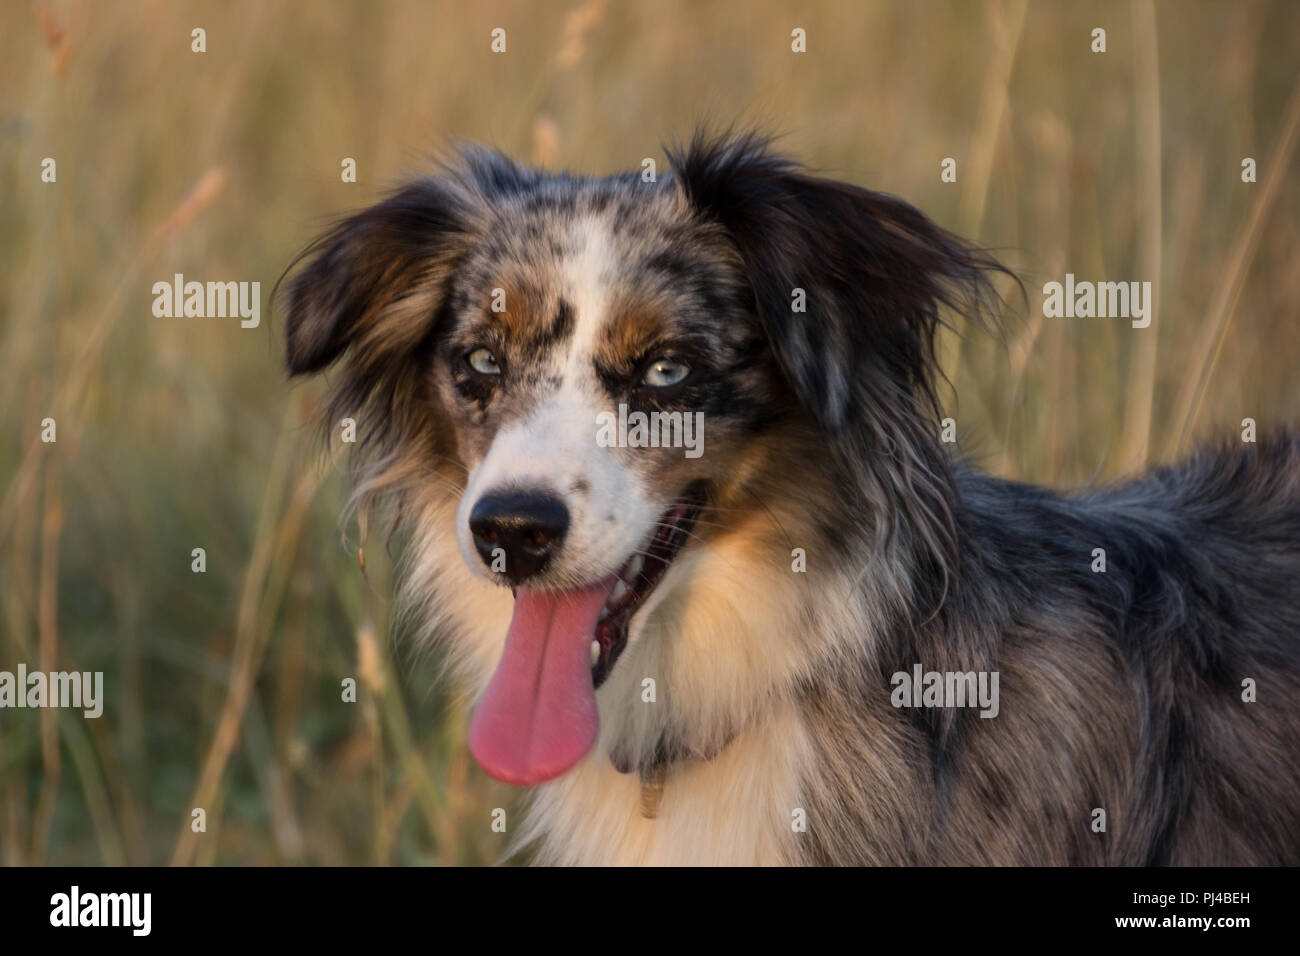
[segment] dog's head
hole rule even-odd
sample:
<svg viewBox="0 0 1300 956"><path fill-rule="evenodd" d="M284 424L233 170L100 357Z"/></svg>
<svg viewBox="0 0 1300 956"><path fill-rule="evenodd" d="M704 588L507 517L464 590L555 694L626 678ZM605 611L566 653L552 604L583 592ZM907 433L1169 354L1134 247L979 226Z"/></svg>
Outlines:
<svg viewBox="0 0 1300 956"><path fill-rule="evenodd" d="M496 668L471 724L471 748L490 774L515 783L536 783L564 772L590 749L599 728L596 692L673 592L700 587L700 564L683 556L719 545L758 514L775 551L761 560L788 562L792 544L777 512L841 542L858 530L883 541L902 525L918 548L941 556L954 548L946 469L933 441L932 345L942 303L964 307L986 296L989 262L900 200L806 174L753 135L697 140L672 154L671 171L657 180L634 173L589 180L526 169L495 153L471 150L445 172L412 183L318 239L288 289L287 363L294 376L340 364L331 411L357 419L360 450L369 465L363 493L394 492L400 506L421 512L429 501L455 502L453 534L464 562L481 578L514 591L513 613Z"/></svg>

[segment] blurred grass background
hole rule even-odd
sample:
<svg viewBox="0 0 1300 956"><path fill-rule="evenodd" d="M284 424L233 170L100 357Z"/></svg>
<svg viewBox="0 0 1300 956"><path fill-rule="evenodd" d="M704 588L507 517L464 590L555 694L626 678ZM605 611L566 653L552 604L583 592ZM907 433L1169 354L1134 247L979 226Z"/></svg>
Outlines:
<svg viewBox="0 0 1300 956"><path fill-rule="evenodd" d="M496 860L505 837L490 830L491 809L517 804L467 759L462 701L438 677L438 661L390 633L391 551L371 537L364 577L337 524L345 489L340 465L318 467L308 431L320 384L286 385L268 293L289 258L334 214L361 206L455 137L486 142L537 162L594 173L634 167L701 120L755 122L786 134L783 147L829 174L905 196L945 225L996 249L1026 278L1030 308L1014 315L1004 346L979 336L945 340L945 365L961 398L949 405L970 448L996 473L1071 486L1173 458L1186 436L1235 435L1244 416L1266 429L1298 420L1296 304L1300 300L1299 3L1277 2L691 2L322 3L53 1L0 4L0 311L5 373L0 378L0 669L103 670L107 706L99 721L68 711L0 710L0 861L6 863L477 864ZM1152 280L1159 301L1156 321L1143 332L1122 320L1041 318L1042 284L1072 271L1080 280ZM263 325L244 331L235 319L155 319L151 286L179 271L188 279L261 281ZM340 702L342 678L358 678L359 703ZM508 53L489 52L492 28L506 28ZM359 183L340 182L342 158L356 158ZM44 417L57 419L58 444L39 442ZM1107 53L1090 53L1091 29L1107 29ZM1242 184L1241 159L1256 158L1259 182ZM57 159L57 184L40 182L42 158ZM958 182L940 182L942 158L958 160ZM190 832L193 806L207 810L207 833ZM207 53L191 53L192 28L207 30ZM793 28L806 29L808 53L790 52ZM190 571L194 547L207 549L207 573Z"/></svg>

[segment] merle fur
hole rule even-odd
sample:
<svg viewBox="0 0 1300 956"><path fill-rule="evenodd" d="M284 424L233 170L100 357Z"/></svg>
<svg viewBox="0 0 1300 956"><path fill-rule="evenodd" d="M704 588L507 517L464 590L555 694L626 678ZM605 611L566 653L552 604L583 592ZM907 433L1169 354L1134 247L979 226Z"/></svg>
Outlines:
<svg viewBox="0 0 1300 956"><path fill-rule="evenodd" d="M1300 441L1288 433L1265 436L1257 447L1222 447L1116 486L1070 495L988 477L950 459L937 437L935 336L947 308L978 319L997 301L988 277L1002 267L898 199L810 176L754 135L698 138L672 153L672 172L660 187L683 190L700 220L722 228L745 264L747 301L804 420L844 493L817 533L839 562L884 556L891 592L861 644L821 667L799 692L820 756L819 779L808 781L811 827L799 859L826 863L1300 863L1300 716L1293 703L1300 686ZM420 361L450 297L458 259L481 235L482 208L509 197L563 209L578 189L593 203L617 203L630 228L635 175L592 181L538 173L488 151L470 151L457 172L420 181L339 226L307 251L312 260L289 286L287 365L295 376L342 363L332 408L365 413L382 427L369 431L362 457L393 463L427 409ZM1003 714L987 722L972 711L897 711L888 704L890 674L919 662L931 670L1001 670ZM691 273L690 255L659 258L652 267L672 277ZM410 296L426 297L391 328L392 304ZM807 291L807 314L790 311L795 287ZM1107 810L1107 832L1093 832L1091 809ZM1258 683L1258 703L1242 702L1242 681ZM1106 573L1090 568L1096 547L1106 549ZM773 425L780 415L768 408L754 420ZM449 451L432 438L431 456Z"/></svg>

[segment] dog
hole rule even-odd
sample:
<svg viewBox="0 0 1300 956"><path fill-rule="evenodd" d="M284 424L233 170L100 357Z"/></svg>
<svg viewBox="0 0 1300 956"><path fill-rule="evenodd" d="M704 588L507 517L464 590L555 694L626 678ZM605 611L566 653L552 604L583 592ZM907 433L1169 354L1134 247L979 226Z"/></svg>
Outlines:
<svg viewBox="0 0 1300 956"><path fill-rule="evenodd" d="M410 529L399 598L408 621L441 644L474 701L468 746L490 776L533 790L511 849L543 864L1163 865L1300 863L1300 646L1300 441L1290 433L1208 452L1117 486L1066 495L985 475L947 452L938 432L935 337L948 312L996 326L998 262L897 198L812 175L756 132L703 133L669 151L670 169L657 179L632 172L600 178L547 173L476 146L330 229L286 271L287 372L298 377L331 368L326 422L357 421L355 504L387 503L394 526ZM677 414L701 423L697 456L675 446ZM668 441L645 441L643 421L668 422Z"/></svg>

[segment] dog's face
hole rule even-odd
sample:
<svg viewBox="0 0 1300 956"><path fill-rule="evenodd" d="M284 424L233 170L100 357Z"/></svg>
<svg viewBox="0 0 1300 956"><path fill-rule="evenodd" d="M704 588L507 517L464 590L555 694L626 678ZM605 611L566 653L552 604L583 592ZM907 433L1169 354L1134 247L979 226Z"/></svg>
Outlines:
<svg viewBox="0 0 1300 956"><path fill-rule="evenodd" d="M742 443L778 415L781 395L739 258L717 229L692 220L679 196L661 190L646 197L638 180L527 194L494 210L483 241L467 254L450 286L445 330L435 350L433 379L468 479L458 507L456 531L463 559L486 577L515 587L516 610L501 666L472 724L471 745L480 762L501 778L528 783L563 769L588 750L596 731L593 689L601 685L627 644L631 619L643 613L688 537L706 495ZM620 442L616 423L638 416L669 424L654 444ZM582 701L584 719L567 723L574 701Z"/></svg>
<svg viewBox="0 0 1300 956"><path fill-rule="evenodd" d="M450 285L447 310L432 362L433 381L468 479L456 527L464 558L486 576L519 587L555 591L586 587L620 573L629 587L638 576L626 571L671 523L678 504L693 504L741 444L779 414L783 396L739 257L717 228L693 220L674 194L632 183L603 181L550 194L529 194L504 205L485 226L486 239L467 254ZM659 413L680 426L664 437L685 440L688 422L692 446L639 447L604 425L619 418Z"/></svg>
<svg viewBox="0 0 1300 956"><path fill-rule="evenodd" d="M588 180L543 175L490 154L470 153L459 170L418 182L337 227L311 249L316 258L292 283L288 325L289 369L300 374L346 359L332 408L357 418L363 452L374 461L368 484L414 500L455 495L455 535L462 558L480 577L514 591L514 611L499 664L471 724L471 748L486 770L501 779L530 785L563 773L590 749L599 726L595 690L608 678L624 649L673 589L696 584L677 572L679 554L725 534L756 480L771 479L774 436L794 432L833 443L847 431L888 434L913 427L918 391L925 392L936 304L948 296L946 283L972 282L983 264L908 206L864 191L808 178L749 139L693 146L658 183L635 174Z"/></svg>

